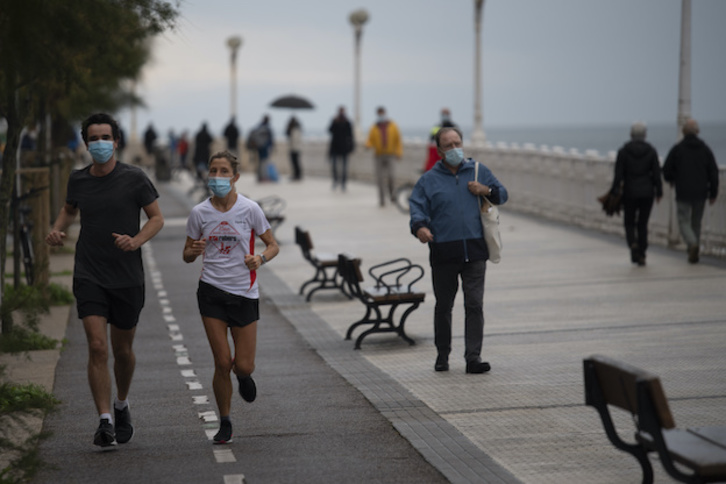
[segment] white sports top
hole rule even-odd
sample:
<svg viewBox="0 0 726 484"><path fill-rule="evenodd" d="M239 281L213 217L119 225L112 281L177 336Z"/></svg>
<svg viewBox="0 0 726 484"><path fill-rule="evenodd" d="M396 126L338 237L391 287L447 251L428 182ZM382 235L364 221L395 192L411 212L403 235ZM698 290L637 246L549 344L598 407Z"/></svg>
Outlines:
<svg viewBox="0 0 726 484"><path fill-rule="evenodd" d="M245 254L254 254L255 238L270 229L270 225L258 204L238 194L236 203L228 212L221 212L213 206L210 198L193 207L187 222L186 231L188 237L197 240L204 236L206 240L206 248L203 257L201 280L227 292L253 299L259 298L258 286L256 282L256 271L250 271L244 263Z"/></svg>

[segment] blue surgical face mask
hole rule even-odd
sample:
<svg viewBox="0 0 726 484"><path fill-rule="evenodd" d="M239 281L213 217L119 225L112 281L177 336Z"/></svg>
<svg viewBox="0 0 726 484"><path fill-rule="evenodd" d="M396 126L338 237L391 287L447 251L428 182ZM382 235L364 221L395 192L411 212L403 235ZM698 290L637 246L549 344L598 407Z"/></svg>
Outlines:
<svg viewBox="0 0 726 484"><path fill-rule="evenodd" d="M463 150L462 148L452 148L444 153L445 156L444 159L447 164L453 167L459 166L464 159Z"/></svg>
<svg viewBox="0 0 726 484"><path fill-rule="evenodd" d="M88 143L88 149L90 154L95 162L103 164L109 161L113 155L114 151L114 145L113 141L105 140L99 140L97 141L93 141Z"/></svg>
<svg viewBox="0 0 726 484"><path fill-rule="evenodd" d="M210 177L208 181L208 187L210 188L214 195L220 198L224 198L232 189L231 183L231 179L226 177Z"/></svg>
<svg viewBox="0 0 726 484"><path fill-rule="evenodd" d="M387 121L387 117L384 115L381 115L377 116L377 122L379 123L383 123Z"/></svg>

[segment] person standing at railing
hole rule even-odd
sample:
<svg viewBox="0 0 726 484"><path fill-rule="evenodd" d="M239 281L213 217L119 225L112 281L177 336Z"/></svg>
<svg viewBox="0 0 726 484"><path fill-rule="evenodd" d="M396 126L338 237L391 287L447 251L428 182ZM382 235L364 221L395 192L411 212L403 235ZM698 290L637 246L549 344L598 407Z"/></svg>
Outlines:
<svg viewBox="0 0 726 484"><path fill-rule="evenodd" d="M675 186L676 194L677 214L680 232L687 246L688 262L696 264L699 260L701 223L705 208L706 198L712 206L717 199L719 180L718 166L712 151L698 136L699 132L698 122L690 118L685 123L682 129L684 138L670 150L663 167L663 176L665 180Z"/></svg>
<svg viewBox="0 0 726 484"><path fill-rule="evenodd" d="M631 141L627 142L618 152L615 165L613 182L611 190L612 194L622 196L624 215L624 224L627 244L631 252L631 261L641 266L645 266L646 254L648 243L648 223L653 205L654 199L659 202L662 196L662 186L660 165L657 152L651 144L645 141L647 129L645 123L637 122L631 126Z"/></svg>
<svg viewBox="0 0 726 484"><path fill-rule="evenodd" d="M394 159L401 160L403 153L402 139L397 124L387 117L385 108L379 107L377 110L377 122L370 128L366 148L370 148L374 149L375 174L377 182L379 195L379 204L382 208L385 204L386 192L390 200L395 203L394 190Z"/></svg>
<svg viewBox="0 0 726 484"><path fill-rule="evenodd" d="M429 244L433 288L436 301L434 313L434 327L437 356L434 367L435 371L448 371L452 334L452 312L460 277L464 296L465 318L465 349L466 373L478 374L488 372L491 368L490 363L481 360L484 322L483 304L486 264L489 254L480 217L480 197L486 196L495 205L506 203L509 193L486 166L481 165L475 181L476 161L464 158L461 131L457 128L443 128L436 133L436 142L441 160L430 170L422 175L415 186L410 199L410 231L420 242Z"/></svg>

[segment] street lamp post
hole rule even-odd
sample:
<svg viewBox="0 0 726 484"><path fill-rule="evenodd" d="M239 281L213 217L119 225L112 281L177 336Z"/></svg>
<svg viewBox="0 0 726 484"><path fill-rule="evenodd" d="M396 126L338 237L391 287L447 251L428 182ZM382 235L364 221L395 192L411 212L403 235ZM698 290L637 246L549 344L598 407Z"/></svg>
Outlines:
<svg viewBox="0 0 726 484"><path fill-rule="evenodd" d="M360 49L363 25L368 21L369 15L365 9L360 9L351 13L349 17L349 22L353 25L355 34L355 56L354 63L355 67L354 78L354 134L357 141L362 140L362 135L360 121L360 66L361 62Z"/></svg>
<svg viewBox="0 0 726 484"><path fill-rule="evenodd" d="M691 0L682 0L681 30L680 47L679 82L679 90L677 120L678 133L677 136L679 140L682 138L682 129L687 119L691 118ZM674 196L669 199L670 206L670 210L668 244L672 247L677 245L680 241L678 224L677 223L677 210Z"/></svg>
<svg viewBox="0 0 726 484"><path fill-rule="evenodd" d="M474 114L474 123L472 135L472 144L477 145L483 145L486 139L483 127L482 108L481 53L481 26L483 9L485 0L474 0L475 12L475 55L474 78L475 109Z"/></svg>
<svg viewBox="0 0 726 484"><path fill-rule="evenodd" d="M233 119L236 115L237 100L236 97L236 59L238 50L242 44L242 38L239 36L233 36L228 38L226 43L231 52L230 63L230 77L231 81L230 92L230 115Z"/></svg>

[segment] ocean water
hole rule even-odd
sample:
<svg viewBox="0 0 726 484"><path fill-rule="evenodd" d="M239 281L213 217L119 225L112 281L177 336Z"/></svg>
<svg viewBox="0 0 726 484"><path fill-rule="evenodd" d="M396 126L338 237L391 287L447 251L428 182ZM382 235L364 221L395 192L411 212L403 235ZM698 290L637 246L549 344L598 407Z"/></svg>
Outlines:
<svg viewBox="0 0 726 484"><path fill-rule="evenodd" d="M529 142L538 147L544 145L550 148L558 146L568 151L573 148L583 153L588 150L595 150L605 157L610 151L618 151L630 138L630 125L617 126L613 125L590 126L509 127L485 127L486 139L491 143L504 142L508 144L517 143L520 147ZM700 136L711 148L719 165L726 166L726 122L721 123L703 123L700 127ZM648 125L646 140L652 144L664 160L672 146L678 141L678 131L675 122L671 124L658 124ZM424 138L429 128L413 130L401 127L403 136ZM463 129L465 140L469 138L471 129Z"/></svg>

